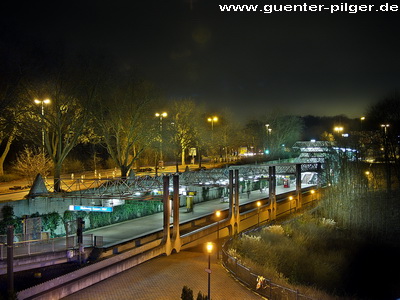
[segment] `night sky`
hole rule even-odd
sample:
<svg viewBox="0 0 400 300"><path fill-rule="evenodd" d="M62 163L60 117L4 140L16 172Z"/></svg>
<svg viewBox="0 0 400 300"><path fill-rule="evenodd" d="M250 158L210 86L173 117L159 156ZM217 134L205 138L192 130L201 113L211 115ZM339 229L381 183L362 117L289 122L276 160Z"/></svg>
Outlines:
<svg viewBox="0 0 400 300"><path fill-rule="evenodd" d="M268 14L261 12L221 12L218 4L259 4L259 11L266 4L339 4L345 1L306 1L200 0L160 1L39 1L6 1L0 5L0 40L2 60L7 60L10 67L20 57L33 57L45 63L82 53L110 58L121 68L128 68L153 81L164 93L167 98L192 98L201 103L206 103L210 112L217 112L228 105L240 120L254 118L278 110L291 114L329 116L344 114L354 119L364 114L369 104L374 103L389 94L393 94L399 86L400 72L400 12L361 12L354 14L343 12L284 12ZM348 4L375 4L379 3L355 0Z"/></svg>

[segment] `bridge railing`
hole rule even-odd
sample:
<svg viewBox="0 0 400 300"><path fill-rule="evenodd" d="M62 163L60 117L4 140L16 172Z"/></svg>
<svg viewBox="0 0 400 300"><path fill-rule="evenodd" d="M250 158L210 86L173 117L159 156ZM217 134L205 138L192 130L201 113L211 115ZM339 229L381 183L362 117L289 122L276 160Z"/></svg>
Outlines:
<svg viewBox="0 0 400 300"><path fill-rule="evenodd" d="M222 262L224 266L234 277L240 281L250 289L263 296L268 298L270 300L279 300L283 299L292 300L313 300L315 299L302 294L297 290L292 289L275 283L261 275L253 273L250 268L246 267L239 262L238 259L228 254L224 248L222 251Z"/></svg>
<svg viewBox="0 0 400 300"><path fill-rule="evenodd" d="M65 237L47 239L35 240L24 241L18 242L13 243L13 253L14 257L27 256L43 253L55 252L62 251L74 248L77 248L77 241L76 236L71 236L67 238ZM94 245L94 238L93 234L83 234L83 247L90 247ZM7 258L7 245L4 243L0 243L0 260L3 260Z"/></svg>

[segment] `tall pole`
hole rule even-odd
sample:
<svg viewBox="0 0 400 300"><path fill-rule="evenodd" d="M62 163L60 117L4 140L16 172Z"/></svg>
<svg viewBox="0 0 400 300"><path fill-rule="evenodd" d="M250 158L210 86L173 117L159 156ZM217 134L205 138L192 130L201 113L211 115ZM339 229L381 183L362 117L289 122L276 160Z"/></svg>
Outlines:
<svg viewBox="0 0 400 300"><path fill-rule="evenodd" d="M209 122L211 122L211 141L212 147L214 147L213 136L213 126L214 122L217 122L218 121L218 117L216 116L212 116L214 117L210 117L206 120Z"/></svg>
<svg viewBox="0 0 400 300"><path fill-rule="evenodd" d="M387 135L387 128L391 125L387 124L382 124L381 126L384 130L384 152L385 160L386 172L387 190L390 191L391 189L391 168L389 158L388 148Z"/></svg>
<svg viewBox="0 0 400 300"><path fill-rule="evenodd" d="M41 104L41 111L42 121L41 119L42 125L42 151L44 155L45 143L45 136L43 123L44 119L44 104L49 104L50 102L50 100L49 99L41 100L36 99L33 101L37 104Z"/></svg>
<svg viewBox="0 0 400 300"><path fill-rule="evenodd" d="M209 241L206 245L206 249L208 253L208 269L206 271L208 274L208 300L211 300L210 294L211 278L211 263L210 265L211 259L211 254L213 250L213 244L210 242Z"/></svg>
<svg viewBox="0 0 400 300"><path fill-rule="evenodd" d="M160 161L163 161L163 152L162 148L163 140L163 125L162 120L163 122L163 117L167 117L167 113L165 112L161 113L156 113L155 116L158 117L159 117L160 139Z"/></svg>
<svg viewBox="0 0 400 300"><path fill-rule="evenodd" d="M210 293L210 285L211 281L210 283L211 272L210 265L211 257L211 253L209 253L208 256L208 270L209 268L208 277L208 300L211 300Z"/></svg>
<svg viewBox="0 0 400 300"><path fill-rule="evenodd" d="M13 251L14 231L14 226L12 225L8 225L7 228L7 275L8 291L8 295L9 299L12 299L12 296L14 292L14 283L13 262Z"/></svg>

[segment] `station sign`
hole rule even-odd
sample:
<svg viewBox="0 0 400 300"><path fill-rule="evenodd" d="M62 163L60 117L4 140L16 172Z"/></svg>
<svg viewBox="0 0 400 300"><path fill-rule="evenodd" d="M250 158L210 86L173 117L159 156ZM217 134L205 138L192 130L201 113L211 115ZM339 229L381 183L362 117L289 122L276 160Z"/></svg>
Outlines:
<svg viewBox="0 0 400 300"><path fill-rule="evenodd" d="M70 205L69 208L70 211L78 211L95 212L113 212L113 207L92 206L90 206L72 205Z"/></svg>

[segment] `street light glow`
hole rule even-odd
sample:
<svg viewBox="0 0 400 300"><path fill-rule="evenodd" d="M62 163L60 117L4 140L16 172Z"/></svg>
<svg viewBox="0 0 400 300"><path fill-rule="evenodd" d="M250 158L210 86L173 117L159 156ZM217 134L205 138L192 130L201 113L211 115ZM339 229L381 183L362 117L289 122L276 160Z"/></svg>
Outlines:
<svg viewBox="0 0 400 300"><path fill-rule="evenodd" d="M219 210L215 212L216 217L219 218L221 214L221 210L220 212Z"/></svg>
<svg viewBox="0 0 400 300"><path fill-rule="evenodd" d="M211 254L213 250L213 243L212 242L208 242L206 246L207 253Z"/></svg>
<svg viewBox="0 0 400 300"><path fill-rule="evenodd" d="M168 114L165 112L161 113L155 113L155 116L158 117L167 117Z"/></svg>
<svg viewBox="0 0 400 300"><path fill-rule="evenodd" d="M210 117L206 120L208 120L208 122L213 122L211 123L216 122L218 121L218 117L216 116L212 116L214 117Z"/></svg>

